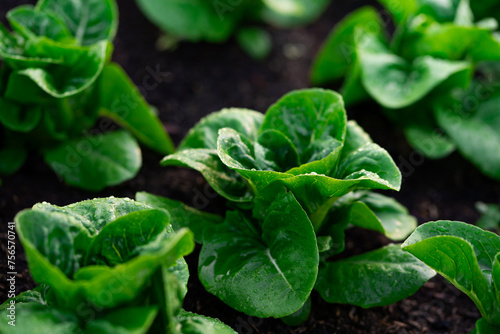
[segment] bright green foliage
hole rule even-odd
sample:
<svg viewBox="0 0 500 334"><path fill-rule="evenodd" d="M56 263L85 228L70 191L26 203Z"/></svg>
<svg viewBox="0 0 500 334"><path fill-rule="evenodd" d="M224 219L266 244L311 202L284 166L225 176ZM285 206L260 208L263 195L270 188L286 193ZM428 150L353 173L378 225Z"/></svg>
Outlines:
<svg viewBox="0 0 500 334"><path fill-rule="evenodd" d="M383 107L384 112L394 123L403 128L407 138L411 145L426 156L435 159L444 157L456 149L488 176L500 180L500 162L498 158L500 125L498 121L496 82L497 65L500 60L500 48L496 19L485 19L485 15L496 5L491 2L460 0L417 0L405 1L379 0L392 16L396 24L396 30L391 41L387 36L385 23L374 8L364 7L353 12L334 28L317 57L312 68L311 79L314 84L320 85L344 78L341 90L348 105L371 98ZM475 16L483 20L476 22Z"/></svg>
<svg viewBox="0 0 500 334"><path fill-rule="evenodd" d="M94 191L129 180L137 174L141 164L141 154L135 139L127 134L108 134L116 126L106 120L96 124L99 117L105 115L127 130L147 146L163 154L174 152L174 148L161 123L124 71L117 65L110 62L113 47L111 42L116 33L118 21L118 11L114 0L69 1L40 0L36 7L26 5L15 8L8 12L7 18L13 31L9 32L5 27L0 25L0 59L3 63L0 73L0 125L4 132L0 149L1 162L0 174L12 174L22 166L28 152L39 151L57 174L70 185ZM112 155L107 153L116 146Z"/></svg>
<svg viewBox="0 0 500 334"><path fill-rule="evenodd" d="M494 233L485 231L480 228L461 222L441 221L427 223L418 227L402 246L403 250L411 253L435 270L472 299L480 311L483 318L478 321L474 333L497 333L500 329L500 237Z"/></svg>
<svg viewBox="0 0 500 334"><path fill-rule="evenodd" d="M170 224L170 217L167 211L155 209L131 200L112 197L85 201L62 207L41 203L18 214L15 219L18 234L25 250L31 275L40 286L6 301L0 308L3 318L9 313L8 307L14 302L16 307L16 326L12 327L5 321L0 324L0 331L14 333L42 332L50 333L206 333L203 329L220 328L219 333L235 333L226 326L214 319L204 318L195 329L187 325L192 319L200 316L185 313L181 308L183 299L187 291L188 269L183 257L193 251L194 245L192 233L185 229L174 232Z"/></svg>
<svg viewBox="0 0 500 334"><path fill-rule="evenodd" d="M217 42L224 42L236 33L238 41L244 50L255 59L261 59L268 55L271 50L271 41L266 31L246 26L247 21L255 21L270 24L277 27L286 28L307 24L315 20L325 9L331 0L236 0L232 1L214 0L189 0L180 2L175 0L136 0L139 6L147 17L167 33L180 40Z"/></svg>
<svg viewBox="0 0 500 334"><path fill-rule="evenodd" d="M228 199L231 208L223 218L204 214L181 203L144 193L138 193L137 198L155 208L169 210L179 217L177 228L192 227L197 241L202 243L199 266L200 279L206 289L231 306L248 314L261 317L285 317L284 322L295 324L305 320L309 312L308 300L314 285L326 297L326 290L340 290L353 299L335 300L332 296L325 299L334 302L346 302L358 305L386 305L414 293L432 274L419 260L405 254L398 248L368 254L374 261L393 262L392 266L381 266L374 276L368 275L364 264L355 262L351 282L354 287L370 281L386 281L384 300L380 300L380 291L370 290L368 285L361 295L328 278L329 272L321 268L335 265L325 259L344 250L346 229L355 226L382 233L394 240L403 240L416 228L416 220L395 200L380 194L371 193L369 189L384 189L399 190L401 175L389 154L375 143L355 122L347 120L342 97L335 92L318 89L309 89L289 93L268 109L265 116L254 111L239 109L228 109L206 116L190 131L179 147L178 152L163 159L162 164L189 167L199 171L219 194ZM394 280L407 282L396 290Z"/></svg>

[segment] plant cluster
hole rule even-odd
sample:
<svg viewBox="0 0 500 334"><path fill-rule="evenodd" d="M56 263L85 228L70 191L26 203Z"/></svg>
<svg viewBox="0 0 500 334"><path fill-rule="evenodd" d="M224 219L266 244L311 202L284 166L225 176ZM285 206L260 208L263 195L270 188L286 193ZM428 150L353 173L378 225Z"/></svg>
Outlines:
<svg viewBox="0 0 500 334"><path fill-rule="evenodd" d="M263 22L282 28L288 28L313 22L324 10L331 0L214 0L190 0L181 2L173 0L136 0L139 6L148 18L175 39L193 41L204 41L218 43L227 41L234 33L241 47L251 56L257 59L261 59L267 56L271 50L271 40L266 30L256 25Z"/></svg>
<svg viewBox="0 0 500 334"><path fill-rule="evenodd" d="M402 128L410 144L429 158L443 158L456 149L488 176L500 180L500 157L498 153L500 146L500 117L496 107L500 101L500 94L498 90L498 68L500 53L496 19L484 17L494 13L498 6L497 2L491 1L446 0L379 0L394 21L396 28L391 39L386 36L387 22L371 7L364 7L350 14L334 28L316 59L312 71L312 83L324 84L344 77L341 92L349 105L370 98L383 107L384 112L389 119Z"/></svg>
<svg viewBox="0 0 500 334"><path fill-rule="evenodd" d="M296 324L306 319L310 310L309 297L313 287L330 303L346 303L367 307L391 304L410 295L435 273L415 258L401 251L399 245L391 245L375 251L338 261L329 261L330 256L343 252L345 244L344 232L348 227L355 226L382 233L394 240L405 239L416 228L416 220L394 199L369 191L373 189L400 189L401 175L389 154L379 146L353 121L348 121L341 96L331 90L311 89L289 93L269 108L265 116L255 111L240 109L228 109L209 115L192 128L175 153L164 158L162 165L190 167L201 172L207 181L219 194L227 199L230 207L224 218L210 215L205 218L201 213L171 200L140 192L136 198L155 207L180 212L174 227L187 227L194 231L196 240L202 244L199 265L200 280L207 290L235 309L258 317L286 317L284 322Z"/></svg>
<svg viewBox="0 0 500 334"><path fill-rule="evenodd" d="M185 229L173 231L168 213L131 200L110 197L85 201L61 207L45 203L36 204L32 209L21 211L15 219L19 236L24 248L32 277L40 286L8 300L0 306L0 331L18 333L173 333L195 334L220 333L236 334L233 330L217 320L184 311L181 304L186 294L189 271L183 256L188 254L195 248L192 233ZM16 327L10 326L6 320L13 306L16 313Z"/></svg>
<svg viewBox="0 0 500 334"><path fill-rule="evenodd" d="M198 171L218 194L227 200L225 215L210 214L168 198L138 191L135 201L127 198L98 198L61 207L43 202L15 216L15 226L26 255L31 275L38 286L0 304L0 315L5 321L15 309L16 326L0 321L0 333L162 333L175 334L236 333L220 321L182 310L190 272L184 259L200 243L198 275L205 289L233 308L252 316L281 318L288 325L298 325L309 317L313 289L327 302L369 307L388 305L410 296L438 272L472 299L482 315L473 333L500 333L500 236L482 229L498 230L500 211L497 205L477 204L483 215L476 227L461 222L437 221L417 226L417 221L402 204L378 191L399 191L402 175L388 152L375 143L355 121L347 120L344 99L350 104L371 97L384 107L385 114L402 127L410 143L431 158L440 158L457 149L489 176L500 180L500 114L497 109L500 98L495 86L499 74L500 45L496 21L487 16L500 11L497 1L439 0L380 0L397 25L392 38L386 37L386 24L372 7L357 10L335 27L314 65L312 80L319 85L345 76L341 94L326 89L299 89L283 96L263 114L254 110L231 108L212 113L193 126L176 151L157 117L121 68L110 61L118 16L115 0L40 0L36 6L18 6L6 15L12 31L0 25L0 131L0 174L10 174L21 168L31 150L42 154L49 166L69 184L88 190L99 190L135 177L142 160L137 140L164 155L161 165L186 167ZM243 47L257 58L264 56L270 45L265 30L244 25L249 22L264 22L283 27L306 23L318 16L329 1L286 0L184 1L136 0L149 18L177 38L221 42L235 33ZM361 228L403 242L349 257L344 253L348 228ZM114 132L110 120L126 129ZM466 104L470 96L478 98L473 107Z"/></svg>
<svg viewBox="0 0 500 334"><path fill-rule="evenodd" d="M0 135L2 139L0 146L0 174L7 175L13 173L23 165L31 151L39 152L55 172L70 185L96 191L132 178L137 174L142 162L139 146L133 136L149 147L163 154L174 152L174 147L160 122L121 67L110 61L113 48L111 42L117 30L118 16L115 0L40 0L35 7L27 5L15 8L8 12L7 18L13 31L9 32L4 26L0 24L0 58L4 64L0 70ZM115 126L108 120L112 120L129 131L110 132ZM96 125L99 116L107 118Z"/></svg>

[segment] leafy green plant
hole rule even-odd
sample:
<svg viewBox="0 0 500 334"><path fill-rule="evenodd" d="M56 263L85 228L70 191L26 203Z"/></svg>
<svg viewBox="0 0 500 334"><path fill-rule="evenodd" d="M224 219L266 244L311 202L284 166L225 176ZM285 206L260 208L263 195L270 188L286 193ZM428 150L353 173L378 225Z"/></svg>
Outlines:
<svg viewBox="0 0 500 334"><path fill-rule="evenodd" d="M154 207L166 209L175 216L176 228L188 227L194 231L196 241L202 244L199 265L199 277L206 289L234 308L253 316L266 317L285 317L286 323L297 324L307 318L310 307L308 300L314 286L328 302L347 303L367 307L390 304L412 294L434 273L415 258L402 252L399 246L392 245L356 257L334 262L328 260L331 256L342 252L345 246L344 233L347 228L355 226L382 233L392 239L403 240L416 226L416 222L404 207L391 198L368 191L372 189L400 189L401 175L388 153L380 147L353 121L348 122L341 96L334 92L320 89L309 89L289 93L268 109L266 116L254 111L241 109L228 109L214 113L201 120L186 136L176 153L163 158L162 165L189 167L199 171L216 191L227 200L231 208L224 217L204 213L177 202L147 193L137 193L137 199Z"/></svg>
<svg viewBox="0 0 500 334"><path fill-rule="evenodd" d="M478 227L460 222L444 221L428 222L418 227L402 246L403 250L409 252L424 262L443 276L457 288L468 295L474 302L483 316L477 323L473 333L483 334L498 333L500 329L500 237L492 232L485 231Z"/></svg>
<svg viewBox="0 0 500 334"><path fill-rule="evenodd" d="M32 209L20 212L15 219L17 232L25 251L31 275L40 286L8 300L0 306L0 311L3 319L8 319L11 308L15 309L15 327L5 321L0 322L0 332L5 333L172 333L236 333L219 321L181 310L182 302L187 291L188 269L183 257L194 249L193 234L185 228L174 232L170 224L170 217L168 213L131 200L111 197L85 201L61 207L45 203L36 204Z"/></svg>
<svg viewBox="0 0 500 334"><path fill-rule="evenodd" d="M40 152L54 171L70 185L94 191L131 179L136 175L141 165L141 153L134 136L145 145L163 154L172 153L174 148L161 123L124 71L116 64L110 62L113 46L111 42L117 30L118 14L115 0L70 1L42 0L35 7L26 5L15 8L8 12L7 18L13 31L9 32L4 26L0 24L0 59L2 63L0 70L0 135L2 139L0 146L0 174L7 175L12 174L22 166L31 150ZM99 117L107 117L129 131L109 132L116 126L107 120L97 122Z"/></svg>
<svg viewBox="0 0 500 334"><path fill-rule="evenodd" d="M287 28L305 24L313 21L324 11L330 0L244 0L225 1L221 0L190 0L181 2L170 0L136 0L139 6L148 18L175 39L195 42L204 41L219 43L228 40L234 33L241 46L248 54L257 59L263 59L271 50L271 43L269 34L262 28L246 24L251 23L264 23L283 28Z"/></svg>
<svg viewBox="0 0 500 334"><path fill-rule="evenodd" d="M500 145L500 117L496 107L500 98L498 90L498 62L500 58L500 44L498 40L497 21L478 15L482 21L476 21L468 0L452 1L423 0L401 1L380 0L392 17L396 25L396 31L390 40L385 34L385 23L374 8L364 7L353 12L334 28L317 57L313 66L311 79L314 84L321 85L344 78L341 91L348 105L371 98L381 105L387 117L403 129L410 144L429 158L443 158L456 149L489 177L500 179L500 161L496 153ZM475 1L473 9L480 7L479 1Z"/></svg>

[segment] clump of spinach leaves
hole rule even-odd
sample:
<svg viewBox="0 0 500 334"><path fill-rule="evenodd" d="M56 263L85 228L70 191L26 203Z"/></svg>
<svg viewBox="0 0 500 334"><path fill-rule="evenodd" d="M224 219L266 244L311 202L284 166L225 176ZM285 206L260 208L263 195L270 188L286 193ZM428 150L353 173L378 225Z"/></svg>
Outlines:
<svg viewBox="0 0 500 334"><path fill-rule="evenodd" d="M187 291L188 269L183 257L193 251L194 245L192 233L186 229L172 230L169 213L131 200L110 197L85 201L61 207L42 202L18 214L15 219L17 232L25 250L30 272L38 287L8 300L0 306L3 321L0 324L0 332L5 333L145 333L236 333L220 321L183 311L182 302ZM15 327L8 323L10 311L15 308Z"/></svg>
<svg viewBox="0 0 500 334"><path fill-rule="evenodd" d="M228 109L209 115L191 129L176 153L163 158L162 165L189 167L201 172L210 185L227 200L231 208L224 217L202 213L181 203L145 193L138 193L137 199L158 208L165 208L176 217L174 228L188 227L194 231L196 241L202 244L199 265L199 277L206 289L234 308L253 316L266 317L285 317L284 322L296 325L307 318L310 307L309 297L314 286L329 303L346 303L368 307L389 304L411 295L434 273L415 258L401 251L400 246L392 245L361 255L334 262L328 260L331 256L342 252L345 246L344 233L348 227L355 226L379 232L394 240L403 240L415 229L416 221L405 208L393 199L369 190L374 189L400 189L401 174L388 153L378 145L353 121L347 121L342 96L332 91L317 89L309 89L289 93L268 109L266 115L246 109Z"/></svg>
<svg viewBox="0 0 500 334"><path fill-rule="evenodd" d="M13 31L9 32L4 26L0 25L0 136L0 174L11 175L23 165L30 151L34 150L42 153L46 161L63 180L71 185L94 191L131 179L136 175L141 165L141 153L134 136L147 146L163 154L172 153L174 148L161 123L124 71L116 64L110 62L113 46L111 42L117 30L118 16L115 0L41 0L35 7L26 5L15 8L8 12L7 18ZM115 126L110 119L129 130L109 132ZM98 117L107 117L98 123Z"/></svg>
<svg viewBox="0 0 500 334"><path fill-rule="evenodd" d="M405 135L412 146L429 158L443 158L456 149L489 177L500 179L500 157L497 153L500 147L500 114L497 107L500 101L500 93L498 89L498 64L500 53L496 19L484 17L493 6L493 2L474 1L471 8L468 0L395 0L378 0L393 17L396 28L391 40L385 34L389 16L379 14L374 8L364 7L352 13L334 28L316 59L312 71L312 83L320 85L343 78L342 93L348 105L370 98L379 103L390 120L404 129ZM474 18L477 9L479 21Z"/></svg>
<svg viewBox="0 0 500 334"><path fill-rule="evenodd" d="M260 27L247 24L264 22L278 27L287 28L305 24L313 21L324 11L330 0L217 0L190 0L181 2L172 0L137 0L138 5L149 19L169 34L171 38L182 40L197 41L205 41L219 43L225 41L234 34L242 48L251 56L257 59L263 59L271 50L271 41L268 33Z"/></svg>
<svg viewBox="0 0 500 334"><path fill-rule="evenodd" d="M409 252L424 262L443 276L457 288L468 295L474 302L478 308L483 318L477 321L475 329L472 333L483 334L491 334L500 332L500 237L492 232L485 231L478 227L460 222L444 221L428 222L418 227L402 246L405 251Z"/></svg>

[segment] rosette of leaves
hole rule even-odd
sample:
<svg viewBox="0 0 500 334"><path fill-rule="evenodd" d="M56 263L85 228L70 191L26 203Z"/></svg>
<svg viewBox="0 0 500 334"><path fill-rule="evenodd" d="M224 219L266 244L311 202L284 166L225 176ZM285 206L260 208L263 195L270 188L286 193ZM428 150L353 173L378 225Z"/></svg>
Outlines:
<svg viewBox="0 0 500 334"><path fill-rule="evenodd" d="M186 312L181 308L183 299L187 291L188 269L183 257L193 251L194 243L192 233L186 229L173 231L168 213L131 200L110 197L85 201L62 207L42 203L20 213L15 218L18 235L25 250L30 272L38 287L8 300L0 306L1 317L8 319L11 305L15 306L15 327L4 321L0 324L0 331L7 333L174 333L236 333L217 320Z"/></svg>
<svg viewBox="0 0 500 334"><path fill-rule="evenodd" d="M310 307L309 297L314 286L328 302L345 303L367 307L389 304L411 295L433 274L415 258L406 256L398 246L391 245L356 257L334 262L328 261L331 256L344 251L344 230L356 226L383 233L393 240L403 240L417 225L406 209L393 199L373 192L369 189L400 189L401 175L388 153L378 145L354 122L348 122L341 96L334 92L320 89L309 89L290 93L271 106L265 116L255 111L234 109L213 113L202 120L189 132L176 153L164 158L163 165L190 167L199 171L216 191L227 199L231 208L224 217L206 214L177 202L145 193L139 193L136 198L157 208L165 208L175 216L176 228L187 227L194 231L196 241L202 244L199 265L199 277L206 289L231 306L250 315L262 317L285 317L287 323L296 325L307 318Z"/></svg>
<svg viewBox="0 0 500 334"><path fill-rule="evenodd" d="M496 108L499 100L497 71L500 54L496 19L484 17L484 8L479 15L481 5L489 2L475 1L472 10L468 0L428 0L396 1L380 0L386 11L392 15L396 28L392 38L388 38L385 32L386 23L373 7L364 7L353 12L334 28L317 57L313 66L311 79L314 84L321 85L343 79L341 92L349 105L371 98L381 106L389 119L402 128L410 144L429 158L437 159L444 157L457 150L487 175L500 180L500 159L497 152L500 147L500 118ZM477 10L480 21L476 20L473 10Z"/></svg>
<svg viewBox="0 0 500 334"><path fill-rule="evenodd" d="M266 30L258 26L253 25L253 23L265 23L282 28L289 28L309 23L315 20L325 9L331 0L214 0L190 0L181 2L172 0L137 0L138 5L146 16L168 34L173 40L203 41L218 43L228 40L232 35L236 35L237 40L242 48L251 56L257 59L262 59L270 53L272 45L270 37Z"/></svg>
<svg viewBox="0 0 500 334"><path fill-rule="evenodd" d="M452 284L471 298L479 310L483 318L477 321L476 326L472 333L483 334L491 334L500 332L500 237L496 234L465 223L452 221L437 221L420 225L405 242L402 246L404 250L414 255L447 279Z"/></svg>
<svg viewBox="0 0 500 334"><path fill-rule="evenodd" d="M29 153L33 151L41 153L54 171L70 185L94 191L129 180L136 175L141 165L141 153L135 137L145 145L163 154L172 153L174 148L161 123L124 71L117 64L110 62L113 46L111 42L117 30L118 16L115 0L72 1L68 0L41 0L35 7L26 5L15 8L8 12L7 17L13 32L0 25L0 59L2 63L0 73L0 175L11 175L23 165ZM115 126L110 119L127 130L110 132ZM107 118L98 122L99 117Z"/></svg>

